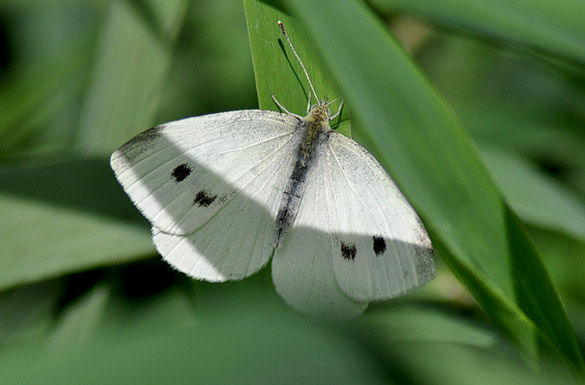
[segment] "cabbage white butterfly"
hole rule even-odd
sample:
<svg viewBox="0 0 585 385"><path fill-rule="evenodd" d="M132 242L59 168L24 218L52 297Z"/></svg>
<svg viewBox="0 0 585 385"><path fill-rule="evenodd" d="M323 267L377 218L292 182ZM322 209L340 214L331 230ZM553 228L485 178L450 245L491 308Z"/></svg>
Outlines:
<svg viewBox="0 0 585 385"><path fill-rule="evenodd" d="M292 306L304 312L346 318L362 314L369 302L398 296L429 281L435 274L431 241L416 213L384 170L371 154L353 140L330 129L329 122L341 112L330 116L327 99L310 106L311 95L317 96L307 72L280 21L280 28L306 76L311 90L306 118L290 113L274 99L284 113L262 110L233 111L189 118L163 124L141 133L114 152L111 157L111 166L118 180L133 202L152 225L153 241L162 257L175 268L197 279L217 282L242 279L256 272L272 259L272 277L277 292Z"/></svg>

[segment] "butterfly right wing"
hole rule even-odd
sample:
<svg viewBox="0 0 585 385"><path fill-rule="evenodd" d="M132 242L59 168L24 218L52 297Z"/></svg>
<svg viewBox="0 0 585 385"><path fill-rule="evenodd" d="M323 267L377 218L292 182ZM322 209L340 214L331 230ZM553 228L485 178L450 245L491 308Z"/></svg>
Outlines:
<svg viewBox="0 0 585 385"><path fill-rule="evenodd" d="M243 278L259 270L268 260L273 250L274 220L283 188L293 167L297 126L299 122L295 117L270 111L247 110L220 113L170 122L146 131L125 144L112 155L111 164L117 178L131 199L153 226L153 239L158 250L164 258L176 268L196 278L214 281Z"/></svg>
<svg viewBox="0 0 585 385"><path fill-rule="evenodd" d="M331 131L327 140L319 150L319 154L307 176L304 195L299 205L295 221L284 239L282 246L275 252L272 263L272 275L276 290L290 305L304 312L339 318L352 318L362 313L370 301L385 300L405 293L429 281L435 274L431 241L416 213L395 184L375 158L356 142L341 134Z"/></svg>

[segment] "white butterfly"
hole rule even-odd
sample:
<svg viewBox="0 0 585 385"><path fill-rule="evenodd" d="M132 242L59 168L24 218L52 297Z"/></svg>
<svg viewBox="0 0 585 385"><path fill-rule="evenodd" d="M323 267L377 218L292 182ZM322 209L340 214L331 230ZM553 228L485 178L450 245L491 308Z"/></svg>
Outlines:
<svg viewBox="0 0 585 385"><path fill-rule="evenodd" d="M352 139L330 130L329 123L329 102L322 100L310 108L306 117L263 110L232 111L190 118L163 124L141 133L114 152L111 158L111 165L119 182L134 203L152 224L154 244L164 259L177 269L197 279L217 282L242 279L258 271L272 258L272 276L276 290L290 305L304 312L348 318L361 314L370 301L387 299L400 295L429 281L435 274L431 242L416 213L374 157ZM299 58L280 22L280 26L294 53ZM301 61L314 96L314 88Z"/></svg>

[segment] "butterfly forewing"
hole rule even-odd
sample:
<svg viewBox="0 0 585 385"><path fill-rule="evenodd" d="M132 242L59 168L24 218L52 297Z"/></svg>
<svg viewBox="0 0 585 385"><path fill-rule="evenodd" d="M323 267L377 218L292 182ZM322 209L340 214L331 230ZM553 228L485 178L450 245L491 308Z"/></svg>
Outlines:
<svg viewBox="0 0 585 385"><path fill-rule="evenodd" d="M112 155L111 164L118 179L135 204L155 227L172 234L190 234L212 216L237 193L250 196L257 195L257 185L262 182L255 180L264 168L276 167L279 162L294 145L290 144L298 121L293 117L265 111L250 110L229 112L198 117L167 123L144 132L125 144ZM278 159L271 164L270 159Z"/></svg>

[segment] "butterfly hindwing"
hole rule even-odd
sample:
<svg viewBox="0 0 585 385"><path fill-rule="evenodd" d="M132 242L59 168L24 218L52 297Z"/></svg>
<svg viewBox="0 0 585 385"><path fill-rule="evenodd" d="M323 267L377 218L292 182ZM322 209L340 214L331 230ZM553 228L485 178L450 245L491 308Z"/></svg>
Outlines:
<svg viewBox="0 0 585 385"><path fill-rule="evenodd" d="M270 111L248 110L221 113L167 123L144 132L123 146L112 155L111 163L118 179L132 200L152 224L155 244L164 258L178 269L196 278L217 281L242 278L255 272L268 261L273 249L274 216L285 184L294 162L295 132L299 122L295 117Z"/></svg>

